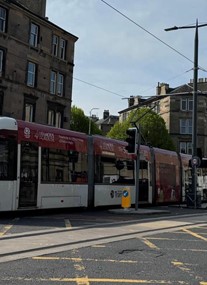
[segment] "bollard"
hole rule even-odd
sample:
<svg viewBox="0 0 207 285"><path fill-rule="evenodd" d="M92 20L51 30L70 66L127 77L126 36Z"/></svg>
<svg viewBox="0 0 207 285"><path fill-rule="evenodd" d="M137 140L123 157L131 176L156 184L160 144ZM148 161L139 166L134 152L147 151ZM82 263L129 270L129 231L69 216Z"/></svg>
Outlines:
<svg viewBox="0 0 207 285"><path fill-rule="evenodd" d="M121 206L124 208L130 208L131 206L131 193L130 188L126 187L128 188L124 188L122 193L122 197Z"/></svg>

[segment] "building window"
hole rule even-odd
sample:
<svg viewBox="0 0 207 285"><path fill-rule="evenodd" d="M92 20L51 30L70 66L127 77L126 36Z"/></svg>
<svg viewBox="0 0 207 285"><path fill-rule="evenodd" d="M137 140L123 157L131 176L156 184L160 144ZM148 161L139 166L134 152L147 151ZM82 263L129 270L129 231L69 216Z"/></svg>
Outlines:
<svg viewBox="0 0 207 285"><path fill-rule="evenodd" d="M3 106L4 96L3 92L1 93L0 94L0 116L2 116L3 112Z"/></svg>
<svg viewBox="0 0 207 285"><path fill-rule="evenodd" d="M58 127L56 128L61 128L62 124L62 113L60 111L52 110L54 109L49 109L48 112L48 125Z"/></svg>
<svg viewBox="0 0 207 285"><path fill-rule="evenodd" d="M32 122L34 121L34 105L30 103L25 103L24 111L25 113L25 121Z"/></svg>
<svg viewBox="0 0 207 285"><path fill-rule="evenodd" d="M192 154L192 143L190 142L180 142L180 153L191 154Z"/></svg>
<svg viewBox="0 0 207 285"><path fill-rule="evenodd" d="M48 125L53 126L54 126L54 123L55 119L54 121L55 117L55 113L54 110L48 110Z"/></svg>
<svg viewBox="0 0 207 285"><path fill-rule="evenodd" d="M39 28L36 24L32 23L31 22L30 33L30 40L29 42L31 46L37 47L38 41Z"/></svg>
<svg viewBox="0 0 207 285"><path fill-rule="evenodd" d="M55 35L53 35L52 46L52 55L57 56L58 54L58 37Z"/></svg>
<svg viewBox="0 0 207 285"><path fill-rule="evenodd" d="M182 111L192 111L193 109L193 99L185 98L186 99L181 99L180 103L181 101L181 106L180 106Z"/></svg>
<svg viewBox="0 0 207 285"><path fill-rule="evenodd" d="M60 38L60 42L59 53L59 57L64 60L65 59L66 47L66 41L64 39Z"/></svg>
<svg viewBox="0 0 207 285"><path fill-rule="evenodd" d="M62 119L62 115L61 112L56 112L56 116L55 125L57 128L61 128Z"/></svg>
<svg viewBox="0 0 207 285"><path fill-rule="evenodd" d="M0 32L5 32L6 30L6 25L7 11L5 8L1 7L0 8Z"/></svg>
<svg viewBox="0 0 207 285"><path fill-rule="evenodd" d="M181 119L180 122L180 133L183 134L192 134L192 119Z"/></svg>
<svg viewBox="0 0 207 285"><path fill-rule="evenodd" d="M31 62L28 62L27 80L27 85L31 87L34 87L36 82L35 83L36 77L36 64Z"/></svg>
<svg viewBox="0 0 207 285"><path fill-rule="evenodd" d="M153 111L158 114L160 113L160 101L158 101L149 106L151 108L153 108Z"/></svg>
<svg viewBox="0 0 207 285"><path fill-rule="evenodd" d="M52 40L52 55L58 57L63 60L65 60L66 56L66 45L67 41L66 40L55 35L53 35Z"/></svg>
<svg viewBox="0 0 207 285"><path fill-rule="evenodd" d="M64 86L64 78L63 74L59 73L58 72L58 76L57 89L57 95L62 96L63 96Z"/></svg>
<svg viewBox="0 0 207 285"><path fill-rule="evenodd" d="M55 94L56 92L56 72L52 71L51 70L50 81L50 92L51 94Z"/></svg>
<svg viewBox="0 0 207 285"><path fill-rule="evenodd" d="M194 100L190 99L188 101L188 110L191 111L193 110L193 101Z"/></svg>
<svg viewBox="0 0 207 285"><path fill-rule="evenodd" d="M29 94L24 94L24 105L23 120L30 122L34 122L35 120L36 103L37 99L36 97L31 97L31 95Z"/></svg>
<svg viewBox="0 0 207 285"><path fill-rule="evenodd" d="M55 94L59 96L63 96L64 94L64 75L58 72L52 71L51 70L50 83L50 93L55 95Z"/></svg>
<svg viewBox="0 0 207 285"><path fill-rule="evenodd" d="M4 55L4 51L0 49L0 75L1 77L3 73L3 69Z"/></svg>

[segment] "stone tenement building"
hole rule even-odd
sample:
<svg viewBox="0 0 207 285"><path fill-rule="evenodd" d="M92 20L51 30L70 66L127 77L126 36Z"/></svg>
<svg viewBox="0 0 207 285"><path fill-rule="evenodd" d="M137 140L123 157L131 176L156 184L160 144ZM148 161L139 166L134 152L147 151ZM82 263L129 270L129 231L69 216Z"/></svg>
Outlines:
<svg viewBox="0 0 207 285"><path fill-rule="evenodd" d="M143 106L147 106L151 107L155 106L154 111L158 113L164 120L169 133L173 140L178 152L192 154L192 121L193 99L193 79L190 83L174 88L170 88L168 84L162 83L157 85L157 92L156 96L151 97L148 99L144 99L136 96L130 98L128 108L119 112L120 116L119 120L121 121L125 120L131 110L133 110ZM198 151L202 150L202 155L207 158L207 78L199 78L198 81L197 110L197 145Z"/></svg>
<svg viewBox="0 0 207 285"><path fill-rule="evenodd" d="M72 90L72 80L74 64L74 51L75 43L78 38L49 21L45 16L46 4L46 0L21 0L17 1L11 0L0 0L0 115L13 117L19 119L66 128L70 128L70 117Z"/></svg>
<svg viewBox="0 0 207 285"><path fill-rule="evenodd" d="M105 136L115 124L118 120L119 122L119 116L111 115L110 116L109 110L104 110L103 114L103 118L101 119L96 120L95 122L100 130L101 130L103 135Z"/></svg>

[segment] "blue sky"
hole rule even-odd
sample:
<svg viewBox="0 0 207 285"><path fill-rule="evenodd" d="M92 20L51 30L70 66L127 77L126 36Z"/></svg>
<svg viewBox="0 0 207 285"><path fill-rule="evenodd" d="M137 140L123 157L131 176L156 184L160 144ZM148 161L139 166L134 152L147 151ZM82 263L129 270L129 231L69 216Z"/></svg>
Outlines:
<svg viewBox="0 0 207 285"><path fill-rule="evenodd" d="M128 106L127 98L132 95L152 96L156 94L156 87L159 81L167 83L173 88L189 82L193 75L193 66L194 50L194 41L195 29L178 30L166 33L164 29L168 27L194 25L197 18L200 25L207 22L207 0L106 0L107 3L132 20L131 22L100 0L47 0L47 7L46 14L50 21L78 37L75 47L75 63L72 100L72 104L84 110L86 116L91 113L102 118L103 110L109 110L110 114L115 115ZM201 27L199 31L199 66L207 70L207 27ZM161 41L171 46L189 59L183 57L165 45ZM199 70L198 77L207 78L207 72ZM89 84L108 90L109 92L94 87ZM97 110L90 110L93 108L100 108ZM149 33L160 39L158 40ZM144 31L142 27L149 32Z"/></svg>

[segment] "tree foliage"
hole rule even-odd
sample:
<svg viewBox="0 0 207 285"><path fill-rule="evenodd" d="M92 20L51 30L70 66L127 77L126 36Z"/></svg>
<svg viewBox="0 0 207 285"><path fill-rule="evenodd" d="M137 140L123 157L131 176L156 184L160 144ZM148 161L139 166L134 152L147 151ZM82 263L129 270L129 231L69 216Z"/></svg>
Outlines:
<svg viewBox="0 0 207 285"><path fill-rule="evenodd" d="M74 131L82 132L88 134L89 130L89 122L90 118L86 117L83 110L82 109L75 106L72 106L71 111L71 118L70 129ZM101 129L100 131L98 127L92 120L91 123L91 134L101 134Z"/></svg>
<svg viewBox="0 0 207 285"><path fill-rule="evenodd" d="M116 124L114 126L106 136L117 139L125 140L127 136L125 131L130 127L134 127L132 122L136 122L136 124L139 128L142 138L141 143L152 145L150 146L171 150L175 150L175 147L171 138L167 130L164 119L153 111L148 108L144 107L137 110L131 112L126 121L122 123L119 122Z"/></svg>
<svg viewBox="0 0 207 285"><path fill-rule="evenodd" d="M116 139L120 140L124 140L126 137L126 130L130 127L130 123L127 121L122 122L124 123L120 123L119 121L117 122L116 122L109 132L108 131L107 137Z"/></svg>

